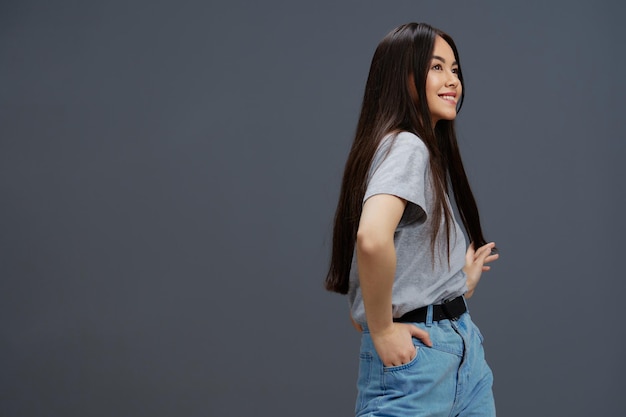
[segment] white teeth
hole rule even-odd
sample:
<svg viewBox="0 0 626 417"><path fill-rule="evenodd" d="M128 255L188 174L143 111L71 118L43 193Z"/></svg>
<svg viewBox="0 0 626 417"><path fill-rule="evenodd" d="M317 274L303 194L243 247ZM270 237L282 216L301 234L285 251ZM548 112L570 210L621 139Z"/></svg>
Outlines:
<svg viewBox="0 0 626 417"><path fill-rule="evenodd" d="M445 95L441 95L440 97L445 100L450 101L454 101L454 97L453 96Z"/></svg>

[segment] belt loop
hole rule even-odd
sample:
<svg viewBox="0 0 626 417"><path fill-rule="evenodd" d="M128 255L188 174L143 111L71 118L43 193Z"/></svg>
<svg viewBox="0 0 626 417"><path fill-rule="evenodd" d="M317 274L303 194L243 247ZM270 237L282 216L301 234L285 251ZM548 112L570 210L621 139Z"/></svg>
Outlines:
<svg viewBox="0 0 626 417"><path fill-rule="evenodd" d="M427 308L427 312L425 325L430 328L433 322L433 307L432 305L428 305Z"/></svg>

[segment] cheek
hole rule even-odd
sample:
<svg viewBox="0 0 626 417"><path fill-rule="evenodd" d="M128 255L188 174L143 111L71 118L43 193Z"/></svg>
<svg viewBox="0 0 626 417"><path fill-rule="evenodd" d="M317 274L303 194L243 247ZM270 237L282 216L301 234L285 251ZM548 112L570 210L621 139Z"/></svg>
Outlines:
<svg viewBox="0 0 626 417"><path fill-rule="evenodd" d="M438 88L438 83L435 76L428 76L426 82L426 91L427 95L437 94Z"/></svg>

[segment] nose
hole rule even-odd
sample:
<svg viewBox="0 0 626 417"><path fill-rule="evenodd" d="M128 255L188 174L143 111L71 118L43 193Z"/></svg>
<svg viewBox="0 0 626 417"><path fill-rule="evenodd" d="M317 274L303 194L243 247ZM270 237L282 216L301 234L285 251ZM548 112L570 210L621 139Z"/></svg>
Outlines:
<svg viewBox="0 0 626 417"><path fill-rule="evenodd" d="M457 73L452 72L452 70L447 70L448 75L448 79L446 81L446 86L449 87L457 87L461 82L461 80L459 80L459 74Z"/></svg>
<svg viewBox="0 0 626 417"><path fill-rule="evenodd" d="M458 79L458 74L456 74L451 70L447 72L448 76L446 82L446 86L451 87L457 87L460 82L459 77Z"/></svg>

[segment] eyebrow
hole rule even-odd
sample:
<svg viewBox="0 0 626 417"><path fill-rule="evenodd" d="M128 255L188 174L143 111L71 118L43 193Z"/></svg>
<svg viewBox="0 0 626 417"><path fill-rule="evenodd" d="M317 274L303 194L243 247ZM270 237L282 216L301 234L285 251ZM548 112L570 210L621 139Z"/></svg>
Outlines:
<svg viewBox="0 0 626 417"><path fill-rule="evenodd" d="M445 64L446 63L445 59L439 56L435 55L434 56L433 54L432 59L437 59L441 61ZM454 65L458 65L458 63L459 62L455 61L451 64Z"/></svg>

